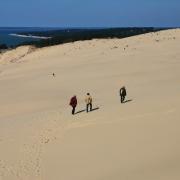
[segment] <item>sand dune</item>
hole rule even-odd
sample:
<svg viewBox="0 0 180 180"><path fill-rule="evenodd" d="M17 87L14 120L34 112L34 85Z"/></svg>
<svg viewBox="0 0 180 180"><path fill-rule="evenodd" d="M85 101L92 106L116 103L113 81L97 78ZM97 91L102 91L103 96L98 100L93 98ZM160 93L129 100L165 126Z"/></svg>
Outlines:
<svg viewBox="0 0 180 180"><path fill-rule="evenodd" d="M27 55L34 51L35 48L31 46L21 46L23 47L18 47L15 49L10 50L5 52L5 53L0 54L0 64L5 64L16 63L21 62L19 61Z"/></svg>
<svg viewBox="0 0 180 180"><path fill-rule="evenodd" d="M180 29L152 33L123 39L110 39L83 41L39 49L34 49L28 46L18 48L0 55L0 83L1 87L0 94L0 180L72 180L104 180L115 179L138 180L180 180L180 147L179 143L180 139L180 111L179 85L180 73L180 53L179 49L180 35ZM71 96L77 95L78 99L77 112L85 109L84 99L87 92L90 92L93 98L93 107L97 109L90 113L83 112L72 116L69 101ZM124 84L127 88L128 93L127 100L132 100L124 104L120 104L119 89ZM57 74L54 78L51 73Z"/></svg>

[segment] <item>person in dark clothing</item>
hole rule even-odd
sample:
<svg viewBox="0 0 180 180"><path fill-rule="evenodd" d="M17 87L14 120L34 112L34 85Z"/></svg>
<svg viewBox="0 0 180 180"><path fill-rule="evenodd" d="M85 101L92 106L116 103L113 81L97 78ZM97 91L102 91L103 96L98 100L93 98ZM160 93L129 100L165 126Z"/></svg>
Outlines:
<svg viewBox="0 0 180 180"><path fill-rule="evenodd" d="M121 104L122 103L124 103L125 98L127 94L126 89L124 86L120 89Z"/></svg>
<svg viewBox="0 0 180 180"><path fill-rule="evenodd" d="M72 115L76 114L75 113L75 111L77 104L77 100L76 96L73 96L70 101L69 105L72 106Z"/></svg>

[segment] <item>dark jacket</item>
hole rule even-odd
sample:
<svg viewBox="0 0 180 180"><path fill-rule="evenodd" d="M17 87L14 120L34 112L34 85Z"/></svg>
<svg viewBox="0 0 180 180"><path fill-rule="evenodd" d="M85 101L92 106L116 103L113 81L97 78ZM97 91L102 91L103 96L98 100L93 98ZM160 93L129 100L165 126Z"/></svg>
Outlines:
<svg viewBox="0 0 180 180"><path fill-rule="evenodd" d="M126 90L125 88L121 88L120 91L120 96L126 96L127 95Z"/></svg>
<svg viewBox="0 0 180 180"><path fill-rule="evenodd" d="M73 107L76 107L77 105L77 100L76 96L75 96L71 98L69 105Z"/></svg>

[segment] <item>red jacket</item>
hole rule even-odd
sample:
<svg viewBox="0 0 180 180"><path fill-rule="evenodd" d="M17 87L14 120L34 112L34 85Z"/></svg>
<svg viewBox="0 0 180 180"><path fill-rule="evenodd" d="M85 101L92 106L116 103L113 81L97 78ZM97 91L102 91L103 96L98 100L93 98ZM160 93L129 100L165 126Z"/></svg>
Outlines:
<svg viewBox="0 0 180 180"><path fill-rule="evenodd" d="M76 96L75 96L71 98L69 105L73 107L76 107L77 105L77 100Z"/></svg>

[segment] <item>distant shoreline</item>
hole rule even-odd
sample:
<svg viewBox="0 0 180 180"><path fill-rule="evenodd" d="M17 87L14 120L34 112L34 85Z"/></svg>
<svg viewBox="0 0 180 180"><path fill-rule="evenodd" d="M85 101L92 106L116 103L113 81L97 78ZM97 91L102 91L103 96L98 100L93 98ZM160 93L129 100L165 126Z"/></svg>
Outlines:
<svg viewBox="0 0 180 180"><path fill-rule="evenodd" d="M16 34L12 33L8 35L12 36L26 38L42 39L51 39L51 37L47 37L37 36L30 35Z"/></svg>

